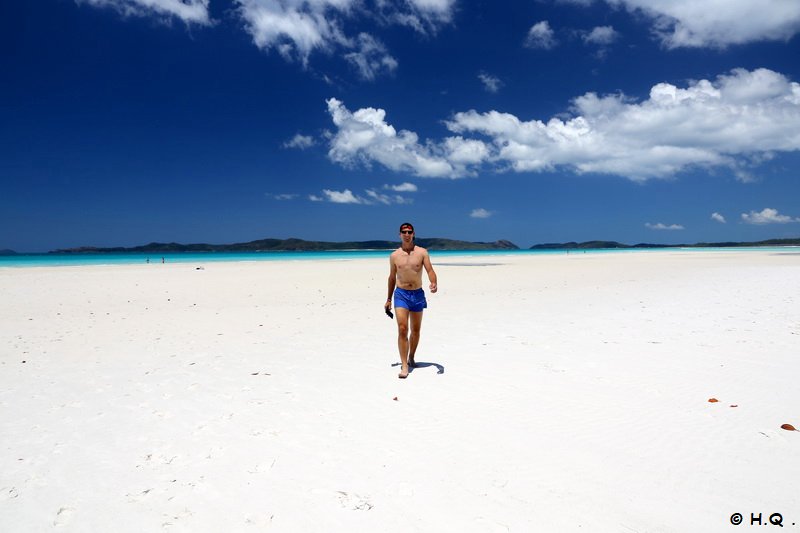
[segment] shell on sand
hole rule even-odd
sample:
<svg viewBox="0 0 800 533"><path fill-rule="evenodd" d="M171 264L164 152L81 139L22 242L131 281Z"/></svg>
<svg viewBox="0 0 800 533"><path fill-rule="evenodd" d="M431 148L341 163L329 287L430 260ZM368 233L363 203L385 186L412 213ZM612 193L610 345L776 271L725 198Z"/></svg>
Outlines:
<svg viewBox="0 0 800 533"><path fill-rule="evenodd" d="M715 398L711 398L707 401L710 403L715 403L719 401Z"/></svg>
<svg viewBox="0 0 800 533"><path fill-rule="evenodd" d="M797 431L797 430L793 425L789 424L783 424L781 427L782 429L790 431Z"/></svg>

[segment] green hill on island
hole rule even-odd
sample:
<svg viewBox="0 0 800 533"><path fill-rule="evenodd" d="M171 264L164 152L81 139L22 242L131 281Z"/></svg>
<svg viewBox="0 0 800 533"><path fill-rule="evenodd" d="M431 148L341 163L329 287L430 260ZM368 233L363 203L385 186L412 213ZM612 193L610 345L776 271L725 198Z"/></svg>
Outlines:
<svg viewBox="0 0 800 533"><path fill-rule="evenodd" d="M304 251L396 249L400 242L379 240L344 242L307 241L301 239L291 238L289 239L264 239L244 243L224 244L206 244L154 243L133 247L80 247L55 250L49 253L164 253L187 252L251 252L274 251ZM459 250L518 249L520 248L506 239L493 242L472 242L440 238L416 239L419 245L432 250Z"/></svg>
<svg viewBox="0 0 800 533"><path fill-rule="evenodd" d="M796 246L800 245L800 238L792 239L775 239L753 242L722 242L686 244L663 244L641 243L633 245L629 245L613 241L588 241L580 243L575 242L555 243L547 243L534 245L529 248L535 250L557 249L561 250L582 249L618 249L651 248L722 247L747 247L770 246Z"/></svg>

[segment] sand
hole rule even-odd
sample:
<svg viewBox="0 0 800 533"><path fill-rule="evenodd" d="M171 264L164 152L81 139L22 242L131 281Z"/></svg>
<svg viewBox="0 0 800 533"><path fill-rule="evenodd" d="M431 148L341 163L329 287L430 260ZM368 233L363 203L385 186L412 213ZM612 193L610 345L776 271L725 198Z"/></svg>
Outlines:
<svg viewBox="0 0 800 533"><path fill-rule="evenodd" d="M0 529L5 532L58 531L520 531L731 531L731 514L741 513L748 529L752 513L766 524L773 513L781 513L784 527L800 527L800 432L780 429L785 422L800 428L800 253L659 251L652 252L534 256L432 256L441 289L429 298L417 360L422 365L400 381L395 324L383 314L388 259L0 268Z"/></svg>

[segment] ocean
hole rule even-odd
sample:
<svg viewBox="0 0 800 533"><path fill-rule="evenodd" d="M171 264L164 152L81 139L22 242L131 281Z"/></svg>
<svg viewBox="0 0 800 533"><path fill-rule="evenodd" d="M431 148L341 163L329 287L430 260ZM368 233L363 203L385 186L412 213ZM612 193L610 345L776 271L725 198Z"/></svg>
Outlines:
<svg viewBox="0 0 800 533"><path fill-rule="evenodd" d="M0 256L0 267L26 267L104 265L152 264L169 263L194 263L252 261L274 261L343 260L387 257L391 250L321 251L212 252L190 252L157 254L133 253L23 254ZM472 256L476 257L495 256L591 254L606 253L651 253L659 251L718 252L744 253L753 251L800 254L800 247L765 247L693 248L614 249L570 250L559 249L555 250L431 250L431 256L435 265L437 258Z"/></svg>

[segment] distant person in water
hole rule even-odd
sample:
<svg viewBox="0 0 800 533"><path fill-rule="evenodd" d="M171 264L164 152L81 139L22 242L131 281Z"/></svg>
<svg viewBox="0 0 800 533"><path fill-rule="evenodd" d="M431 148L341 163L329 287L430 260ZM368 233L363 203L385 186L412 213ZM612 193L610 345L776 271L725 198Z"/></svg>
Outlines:
<svg viewBox="0 0 800 533"><path fill-rule="evenodd" d="M390 272L388 280L388 296L384 307L388 314L393 298L398 330L398 346L401 363L399 378L404 379L408 376L409 367L415 367L415 353L419 342L423 311L427 306L422 279L423 266L427 273L431 293L437 293L437 276L432 266L428 252L425 248L416 245L414 227L409 223L403 223L400 227L401 247L390 254Z"/></svg>

